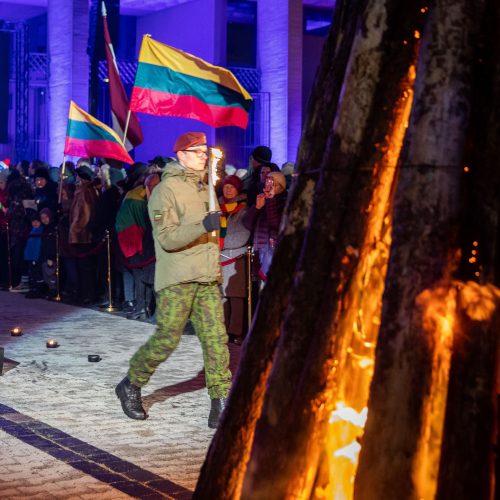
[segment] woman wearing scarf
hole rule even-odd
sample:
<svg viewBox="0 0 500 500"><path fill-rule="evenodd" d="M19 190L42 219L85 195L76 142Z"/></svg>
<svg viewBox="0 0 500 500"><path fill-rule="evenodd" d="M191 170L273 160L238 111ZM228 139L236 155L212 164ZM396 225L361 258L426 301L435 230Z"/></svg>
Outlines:
<svg viewBox="0 0 500 500"><path fill-rule="evenodd" d="M243 329L245 309L245 302L247 295L246 280L246 263L245 259L250 232L242 225L242 219L247 209L246 195L240 192L242 188L242 183L239 177L232 175L225 178L222 183L223 196L218 199L221 210L220 241L221 253L221 261L223 280L223 301L226 329L229 336L229 341L240 345L243 337Z"/></svg>

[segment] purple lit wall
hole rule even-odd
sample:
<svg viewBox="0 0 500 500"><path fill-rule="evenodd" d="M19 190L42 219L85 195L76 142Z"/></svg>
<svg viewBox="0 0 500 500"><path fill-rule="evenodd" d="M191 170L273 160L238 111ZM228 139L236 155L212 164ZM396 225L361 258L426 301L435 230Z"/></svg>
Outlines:
<svg viewBox="0 0 500 500"><path fill-rule="evenodd" d="M302 35L303 31L302 20L302 0L259 0L258 5L257 31L258 47L258 62L261 73L261 91L270 93L270 146L273 151L273 161L279 165L287 161L295 161L301 133L302 121Z"/></svg>
<svg viewBox="0 0 500 500"><path fill-rule="evenodd" d="M89 61L86 53L88 34L88 0L48 0L48 47L50 64L49 99L49 135L48 162L53 165L58 165L62 162L70 99L74 100L82 109L88 110L88 95Z"/></svg>
<svg viewBox="0 0 500 500"><path fill-rule="evenodd" d="M226 11L224 0L194 0L189 2L138 18L137 25L137 55L144 34L151 34L154 39L183 50L214 64L219 65L225 65ZM172 147L177 136L187 131L201 131L206 133L209 144L213 144L215 140L215 129L198 121L171 117L158 117L139 113L139 117L146 141L136 149L136 160L147 161L158 155L173 156Z"/></svg>

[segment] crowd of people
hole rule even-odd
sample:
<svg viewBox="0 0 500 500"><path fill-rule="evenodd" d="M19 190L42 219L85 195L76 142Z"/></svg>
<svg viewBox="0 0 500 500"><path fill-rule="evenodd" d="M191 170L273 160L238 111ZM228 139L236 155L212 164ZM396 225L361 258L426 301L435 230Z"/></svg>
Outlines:
<svg viewBox="0 0 500 500"><path fill-rule="evenodd" d="M24 293L27 298L61 299L66 302L82 306L109 305L109 299L132 319L155 321L156 300L154 283L157 260L153 231L156 214L148 210L149 201L154 190L169 176L186 174L172 171L176 158L158 156L148 163L137 162L130 166L108 159L97 160L94 164L86 157L56 168L36 159L31 162L23 160L16 164L0 163L0 285L14 293ZM247 169L238 170L228 165L224 167L216 188L220 213L218 211L221 283L226 330L230 342L240 343L247 330L249 293L248 258L252 255L251 278L255 293L266 280L293 171L293 164L285 164L281 169L273 162L271 148L259 145L252 152ZM108 243L111 256L111 277L108 277ZM167 269L165 274L175 275L175 269Z"/></svg>

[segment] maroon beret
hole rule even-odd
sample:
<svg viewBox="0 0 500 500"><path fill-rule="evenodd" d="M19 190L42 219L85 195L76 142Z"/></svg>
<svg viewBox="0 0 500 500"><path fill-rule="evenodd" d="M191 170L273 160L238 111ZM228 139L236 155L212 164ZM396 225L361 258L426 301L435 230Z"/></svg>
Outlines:
<svg viewBox="0 0 500 500"><path fill-rule="evenodd" d="M207 145L206 135L201 132L188 132L178 137L175 143L173 148L174 152L182 151L194 146L203 145Z"/></svg>

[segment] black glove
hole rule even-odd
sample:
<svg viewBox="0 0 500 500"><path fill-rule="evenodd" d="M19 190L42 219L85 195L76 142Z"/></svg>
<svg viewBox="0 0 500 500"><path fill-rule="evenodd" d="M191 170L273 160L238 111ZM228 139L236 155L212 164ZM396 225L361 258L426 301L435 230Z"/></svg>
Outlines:
<svg viewBox="0 0 500 500"><path fill-rule="evenodd" d="M202 221L202 223L204 227L207 232L211 232L220 229L220 212L209 212Z"/></svg>

